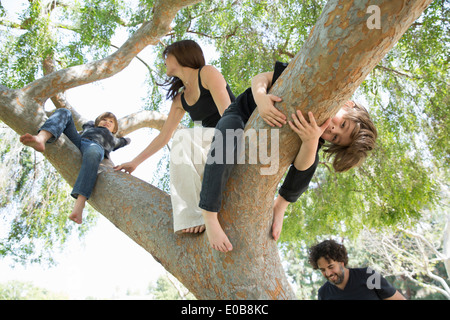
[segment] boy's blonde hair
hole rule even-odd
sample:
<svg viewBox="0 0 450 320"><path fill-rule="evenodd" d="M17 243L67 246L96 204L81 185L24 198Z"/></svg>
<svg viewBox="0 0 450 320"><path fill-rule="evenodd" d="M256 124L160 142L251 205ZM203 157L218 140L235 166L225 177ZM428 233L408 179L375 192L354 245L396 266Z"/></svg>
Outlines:
<svg viewBox="0 0 450 320"><path fill-rule="evenodd" d="M104 119L113 119L114 123L114 128L112 133L115 134L117 133L118 129L118 122L116 117L113 113L109 112L105 112L101 114L95 119L95 121L94 125L97 127L100 121Z"/></svg>
<svg viewBox="0 0 450 320"><path fill-rule="evenodd" d="M343 108L348 112L342 117L356 123L355 127L351 135L352 142L347 146L341 146L333 144L325 144L324 152L329 154L329 158L334 154L333 167L336 172L344 172L354 167L360 166L363 163L367 156L369 151L374 149L377 136L377 131L366 109L358 103L350 100Z"/></svg>

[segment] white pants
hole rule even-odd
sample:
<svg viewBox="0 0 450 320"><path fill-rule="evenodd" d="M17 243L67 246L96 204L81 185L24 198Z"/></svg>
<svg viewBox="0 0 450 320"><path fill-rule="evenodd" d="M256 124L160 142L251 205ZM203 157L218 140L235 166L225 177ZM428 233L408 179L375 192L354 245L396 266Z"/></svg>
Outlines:
<svg viewBox="0 0 450 320"><path fill-rule="evenodd" d="M202 210L198 207L205 164L214 134L214 128L194 127L196 128L182 129L177 131L173 137L172 148L170 154L170 187L173 213L174 233L184 229L197 226L204 225Z"/></svg>

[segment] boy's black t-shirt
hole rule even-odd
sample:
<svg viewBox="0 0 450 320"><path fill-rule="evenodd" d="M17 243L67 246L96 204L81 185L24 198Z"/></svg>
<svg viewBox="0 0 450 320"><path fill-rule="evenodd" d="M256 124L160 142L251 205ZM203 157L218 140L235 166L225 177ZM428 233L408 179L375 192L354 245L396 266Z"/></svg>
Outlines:
<svg viewBox="0 0 450 320"><path fill-rule="evenodd" d="M250 117L257 106L252 93L251 87L250 87L237 97L235 101L231 104L229 108L232 108L238 111L242 116L245 124ZM286 68L288 64L277 61L274 67L274 72L271 85L268 89L272 86Z"/></svg>
<svg viewBox="0 0 450 320"><path fill-rule="evenodd" d="M394 295L397 290L380 274L369 268L349 268L349 278L344 290L340 289L333 284L327 281L319 290L318 295L318 300L382 300L390 297Z"/></svg>

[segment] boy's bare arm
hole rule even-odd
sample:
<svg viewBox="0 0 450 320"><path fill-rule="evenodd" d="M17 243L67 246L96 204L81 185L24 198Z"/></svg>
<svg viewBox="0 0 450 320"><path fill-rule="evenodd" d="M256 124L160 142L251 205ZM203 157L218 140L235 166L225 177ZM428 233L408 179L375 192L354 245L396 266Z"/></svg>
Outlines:
<svg viewBox="0 0 450 320"><path fill-rule="evenodd" d="M300 171L306 170L314 164L316 156L318 145L319 139L330 123L331 119L328 119L323 125L319 127L316 122L312 113L313 112L308 113L310 121L309 124L303 116L299 109L296 114L292 114L293 121L289 121L289 125L290 125L293 131L297 133L302 141L300 149L295 159L294 164L295 168Z"/></svg>
<svg viewBox="0 0 450 320"><path fill-rule="evenodd" d="M298 153L295 159L294 164L295 168L300 171L304 171L311 167L314 163L316 155L318 144L318 140L317 143L302 143L302 144Z"/></svg>
<svg viewBox="0 0 450 320"><path fill-rule="evenodd" d="M280 102L282 99L274 95L266 93L271 84L273 76L273 72L265 72L267 73L262 73L252 78L252 83L251 87L252 93L260 115L266 123L273 127L276 126L280 127L284 124L286 124L286 116L277 109L274 105L276 102Z"/></svg>

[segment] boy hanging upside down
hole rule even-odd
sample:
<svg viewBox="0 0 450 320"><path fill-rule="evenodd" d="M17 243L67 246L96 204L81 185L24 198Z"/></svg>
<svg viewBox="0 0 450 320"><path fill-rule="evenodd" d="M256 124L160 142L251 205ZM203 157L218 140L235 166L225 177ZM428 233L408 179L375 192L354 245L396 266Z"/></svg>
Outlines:
<svg viewBox="0 0 450 320"><path fill-rule="evenodd" d="M322 125L318 126L312 113L308 114L310 122L306 121L301 112L297 110L297 114L292 114L293 121L288 122L290 126L299 136L302 141L300 149L280 189L274 204L274 216L272 230L272 234L275 240L279 238L282 227L284 213L289 203L296 201L307 188L313 176L318 164L318 151L325 141L332 143L324 151L334 155L333 167L338 172L343 172L361 164L367 156L367 152L374 148L377 132L366 109L352 101L348 101L333 118L329 119ZM269 89L287 66L287 64L276 62L274 71L260 74L252 79L252 86L239 96L226 110L216 126L223 138L223 151L227 150L226 129L243 129L255 108L256 108L265 122L272 126L281 126L286 123L286 117L279 110L274 107L274 103L281 101L280 97L268 94ZM222 163L217 163L208 159L204 173L199 205L202 209L208 238L212 247L217 250L223 252L231 251L233 247L218 221L217 214L221 207L223 191L232 169L233 165L226 163L227 156L224 151ZM214 158L214 154L209 153L208 158Z"/></svg>

